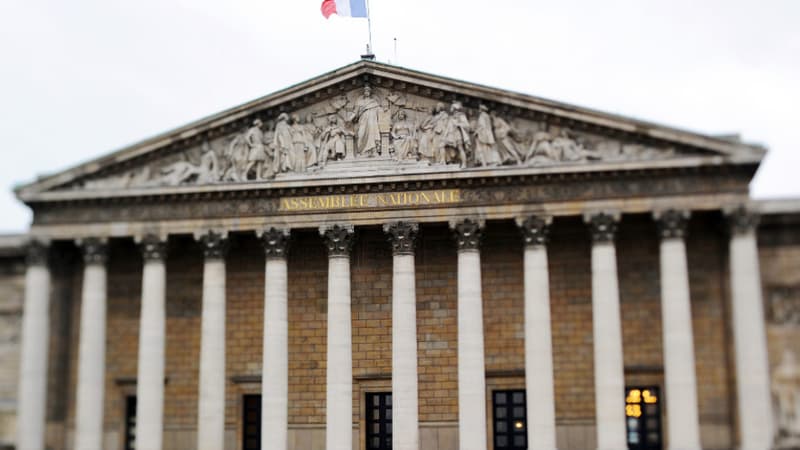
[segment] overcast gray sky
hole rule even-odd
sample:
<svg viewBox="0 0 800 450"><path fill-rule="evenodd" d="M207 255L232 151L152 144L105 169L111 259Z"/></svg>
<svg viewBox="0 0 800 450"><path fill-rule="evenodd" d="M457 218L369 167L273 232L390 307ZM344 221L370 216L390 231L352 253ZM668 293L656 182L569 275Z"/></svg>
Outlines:
<svg viewBox="0 0 800 450"><path fill-rule="evenodd" d="M800 0L663 0L548 1L530 0L371 0L373 39L378 60L416 69L711 134L740 132L745 140L765 144L771 149L751 187L755 198L800 196L800 155L797 142L800 102ZM266 94L357 60L368 37L365 19L322 18L319 0L135 0L3 0L0 4L0 143L4 160L0 168L0 232L21 232L29 226L30 212L10 193L13 186L78 164L144 138ZM396 57L393 48L393 37L399 40Z"/></svg>

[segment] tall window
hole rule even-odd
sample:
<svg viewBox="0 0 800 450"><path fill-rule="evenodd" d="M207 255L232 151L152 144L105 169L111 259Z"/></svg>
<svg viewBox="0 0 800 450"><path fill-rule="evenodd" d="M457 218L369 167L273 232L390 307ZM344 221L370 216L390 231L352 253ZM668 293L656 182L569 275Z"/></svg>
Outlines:
<svg viewBox="0 0 800 450"><path fill-rule="evenodd" d="M660 399L658 387L647 386L626 387L626 420L628 449L633 450L661 450L662 444Z"/></svg>
<svg viewBox="0 0 800 450"><path fill-rule="evenodd" d="M389 391L379 393L367 393L365 399L366 427L366 450L391 450L392 446L392 395Z"/></svg>
<svg viewBox="0 0 800 450"><path fill-rule="evenodd" d="M493 410L493 438L495 450L527 450L526 396L525 390L501 390L494 391L492 396Z"/></svg>
<svg viewBox="0 0 800 450"><path fill-rule="evenodd" d="M125 399L125 441L124 446L125 450L136 450L136 418L137 400L136 396L127 396Z"/></svg>
<svg viewBox="0 0 800 450"><path fill-rule="evenodd" d="M261 438L261 395L243 395L243 450L260 450Z"/></svg>

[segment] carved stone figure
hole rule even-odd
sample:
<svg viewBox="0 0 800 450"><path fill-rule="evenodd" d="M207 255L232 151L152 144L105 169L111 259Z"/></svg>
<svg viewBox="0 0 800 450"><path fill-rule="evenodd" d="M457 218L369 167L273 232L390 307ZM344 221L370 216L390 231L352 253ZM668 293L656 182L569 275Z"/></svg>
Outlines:
<svg viewBox="0 0 800 450"><path fill-rule="evenodd" d="M223 176L223 180L237 182L246 180L246 174L248 163L248 155L249 149L242 134L237 134L231 141L223 153L223 157L228 163Z"/></svg>
<svg viewBox="0 0 800 450"><path fill-rule="evenodd" d="M386 105L385 109L388 111L389 115L394 120L399 114L407 105L407 101L406 97L395 91L391 91L386 97Z"/></svg>
<svg viewBox="0 0 800 450"><path fill-rule="evenodd" d="M439 102L435 107L431 116L425 119L419 128L421 133L421 137L419 141L419 148L420 156L433 162L438 148L443 145L444 140L443 135L446 128L449 116L446 110L444 103Z"/></svg>
<svg viewBox="0 0 800 450"><path fill-rule="evenodd" d="M356 127L356 157L370 157L378 153L380 140L379 121L379 113L380 107L377 99L373 96L371 87L368 85L364 87L363 95L356 102L356 110L350 118L350 122L354 123Z"/></svg>
<svg viewBox="0 0 800 450"><path fill-rule="evenodd" d="M300 121L299 115L295 114L292 118L291 132L292 138L292 147L289 153L288 164L290 170L296 172L303 172L306 170L307 158L307 154L313 150L313 137L307 135L306 128Z"/></svg>
<svg viewBox="0 0 800 450"><path fill-rule="evenodd" d="M397 115L398 119L392 126L391 135L394 144L395 156L398 160L402 160L417 159L417 142L415 134L415 127L413 123L408 120L404 110L400 110Z"/></svg>
<svg viewBox="0 0 800 450"><path fill-rule="evenodd" d="M534 134L531 144L525 158L525 161L530 164L535 165L551 163L559 161L559 157L552 145L552 136L546 131L539 131Z"/></svg>
<svg viewBox="0 0 800 450"><path fill-rule="evenodd" d="M491 117L486 106L481 104L479 107L479 113L475 129L475 158L476 164L484 166L493 166L501 163L500 156L495 147L496 143Z"/></svg>
<svg viewBox="0 0 800 450"><path fill-rule="evenodd" d="M260 180L264 178L264 170L268 157L266 147L263 142L264 138L263 130L261 128L263 124L260 119L256 119L251 127L247 131L244 138L248 148L247 165L243 175L248 180L252 171L256 180Z"/></svg>
<svg viewBox="0 0 800 450"><path fill-rule="evenodd" d="M309 151L307 153L307 167L312 167L318 165L319 147L319 139L320 131L314 121L314 116L311 114L307 114L305 121L302 125L304 130L304 134L308 142Z"/></svg>
<svg viewBox="0 0 800 450"><path fill-rule="evenodd" d="M451 105L450 112L450 116L447 123L447 128L444 134L445 138L445 145L439 149L439 152L436 158L436 162L440 164L458 162L462 168L467 167L468 163L467 152L471 145L470 130L470 125L468 119L463 111L461 103L456 101Z"/></svg>
<svg viewBox="0 0 800 450"><path fill-rule="evenodd" d="M289 160L293 145L293 139L291 127L289 124L289 116L285 113L281 113L278 117L275 127L273 140L275 152L273 163L273 172L277 174L290 170L290 165Z"/></svg>
<svg viewBox="0 0 800 450"><path fill-rule="evenodd" d="M772 388L775 400L778 433L776 444L776 449L793 449L800 448L800 366L796 361L794 353L790 350L786 349L779 365L773 370L772 379Z"/></svg>
<svg viewBox="0 0 800 450"><path fill-rule="evenodd" d="M514 139L515 132L508 122L502 118L497 116L492 116L492 122L494 129L495 137L497 141L497 151L502 164L521 164L522 161L519 149Z"/></svg>
<svg viewBox="0 0 800 450"><path fill-rule="evenodd" d="M207 141L204 141L201 147L203 149L199 166L187 161L178 161L163 167L160 172L163 175L161 181L169 185L178 185L190 182L194 182L198 184L208 184L220 181L219 169L219 163L216 154Z"/></svg>
<svg viewBox="0 0 800 450"><path fill-rule="evenodd" d="M345 156L345 140L346 132L338 123L337 116L330 116L329 120L329 124L323 131L320 137L320 143L318 160L320 166L324 166L327 160L342 160Z"/></svg>

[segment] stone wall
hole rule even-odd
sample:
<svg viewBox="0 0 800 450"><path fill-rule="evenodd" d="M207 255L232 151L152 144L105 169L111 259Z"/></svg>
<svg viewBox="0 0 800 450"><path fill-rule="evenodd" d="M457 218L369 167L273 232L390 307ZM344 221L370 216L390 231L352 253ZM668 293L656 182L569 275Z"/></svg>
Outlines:
<svg viewBox="0 0 800 450"><path fill-rule="evenodd" d="M0 448L15 443L16 427L17 385L19 374L19 350L21 330L22 310L24 298L24 260L20 257L2 257L0 261Z"/></svg>
<svg viewBox="0 0 800 450"><path fill-rule="evenodd" d="M558 446L563 450L595 447L590 241L586 226L576 218L554 221L549 248ZM421 439L423 450L453 450L458 447L457 412L456 248L446 225L423 225L416 255ZM705 449L732 448L734 433L731 342L727 329L727 238L721 231L717 215L695 215L687 242L690 275L702 438ZM294 233L289 258L289 441L291 449L324 448L326 345L327 258L318 233L306 230ZM165 449L191 449L195 444L203 255L191 238L171 238L167 267L167 362L166 366ZM364 392L391 390L391 252L384 234L377 228L359 228L352 260L352 297L354 404L354 448L363 448L361 400ZM651 218L643 216L625 216L618 232L618 251L626 384L663 386L663 371L657 234ZM524 388L524 371L522 243L517 229L511 222L490 222L485 232L482 255L487 388ZM259 241L253 235L235 235L227 259L227 448L240 448L242 395L260 393L263 314L264 257ZM142 259L130 240L114 240L110 252L106 403L107 450L121 449L125 396L135 394ZM70 330L68 377L64 397L68 401L66 429L74 429L74 395L78 320ZM80 305L80 268L78 263L72 281L74 300L70 305L73 317L78 317ZM54 447L61 448L64 434L51 436Z"/></svg>

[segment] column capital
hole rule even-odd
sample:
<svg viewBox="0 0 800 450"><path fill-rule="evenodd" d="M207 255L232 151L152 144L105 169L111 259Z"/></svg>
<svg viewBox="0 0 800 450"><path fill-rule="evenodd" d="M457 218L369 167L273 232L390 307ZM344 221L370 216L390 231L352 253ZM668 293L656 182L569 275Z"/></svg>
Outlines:
<svg viewBox="0 0 800 450"><path fill-rule="evenodd" d="M547 216L529 215L531 216L519 217L516 218L516 223L520 228L524 241L525 247L542 246L547 244L549 236L549 228L552 222L552 216Z"/></svg>
<svg viewBox="0 0 800 450"><path fill-rule="evenodd" d="M755 230L759 223L759 218L758 214L751 210L748 210L743 204L737 207L724 209L723 213L726 217L731 235L741 235Z"/></svg>
<svg viewBox="0 0 800 450"><path fill-rule="evenodd" d="M205 259L224 259L227 253L229 247L228 232L217 232L209 229L208 231L195 237L199 240L203 247Z"/></svg>
<svg viewBox="0 0 800 450"><path fill-rule="evenodd" d="M383 228L384 232L388 234L394 256L395 255L409 254L414 255L415 242L419 227L417 223L410 222L398 221L384 224Z"/></svg>
<svg viewBox="0 0 800 450"><path fill-rule="evenodd" d="M155 234L147 234L140 239L138 243L144 259L146 261L163 261L167 255L167 239L161 237Z"/></svg>
<svg viewBox="0 0 800 450"><path fill-rule="evenodd" d="M620 214L617 212L598 212L594 213L584 213L584 220L589 226L593 243L602 243L613 242L617 228L617 224L620 219Z"/></svg>
<svg viewBox="0 0 800 450"><path fill-rule="evenodd" d="M478 250L480 245L482 230L485 226L485 220L473 218L466 218L462 220L455 220L450 222L450 228L454 231L454 235L457 243L458 251L473 250Z"/></svg>
<svg viewBox="0 0 800 450"><path fill-rule="evenodd" d="M77 240L77 244L82 248L83 257L85 264L104 264L107 260L107 240L104 238L89 237L91 238L86 238Z"/></svg>
<svg viewBox="0 0 800 450"><path fill-rule="evenodd" d="M28 266L34 266L39 265L46 266L48 261L49 245L41 240L33 239L25 245L26 257L26 262Z"/></svg>
<svg viewBox="0 0 800 450"><path fill-rule="evenodd" d="M288 245L290 237L290 229L270 227L261 231L258 236L260 238L267 258L286 258L288 251Z"/></svg>
<svg viewBox="0 0 800 450"><path fill-rule="evenodd" d="M658 227L659 234L662 239L667 239L674 238L683 239L686 235L688 223L692 213L688 210L681 210L669 209L662 211L655 211L653 215Z"/></svg>
<svg viewBox="0 0 800 450"><path fill-rule="evenodd" d="M319 229L321 235L325 241L325 245L328 251L329 257L348 257L353 245L354 226L347 224L322 225Z"/></svg>

